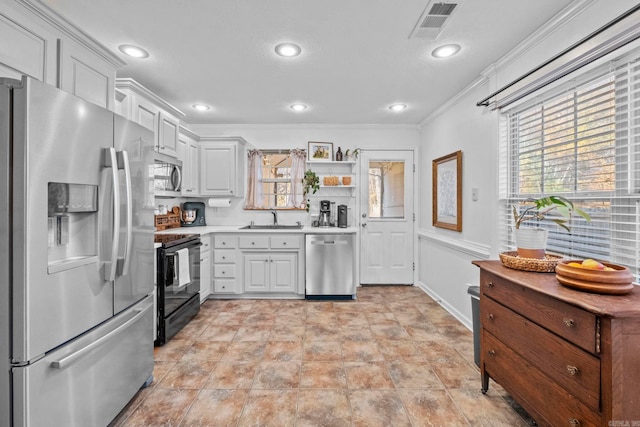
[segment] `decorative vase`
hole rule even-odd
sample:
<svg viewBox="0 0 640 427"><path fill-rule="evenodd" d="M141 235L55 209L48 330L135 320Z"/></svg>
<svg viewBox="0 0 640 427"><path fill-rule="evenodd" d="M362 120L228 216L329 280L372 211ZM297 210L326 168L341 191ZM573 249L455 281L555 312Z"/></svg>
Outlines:
<svg viewBox="0 0 640 427"><path fill-rule="evenodd" d="M515 230L515 238L518 255L524 258L529 258L544 259L546 246L547 245L548 231L540 228L524 228Z"/></svg>

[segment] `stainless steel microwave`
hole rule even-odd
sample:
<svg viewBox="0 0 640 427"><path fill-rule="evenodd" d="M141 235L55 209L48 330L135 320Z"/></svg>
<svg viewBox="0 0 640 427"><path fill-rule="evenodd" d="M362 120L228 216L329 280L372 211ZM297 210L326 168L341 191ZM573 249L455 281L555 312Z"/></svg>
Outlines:
<svg viewBox="0 0 640 427"><path fill-rule="evenodd" d="M155 155L154 172L154 195L160 197L176 197L181 196L182 178L182 161L179 160L164 154L156 153Z"/></svg>

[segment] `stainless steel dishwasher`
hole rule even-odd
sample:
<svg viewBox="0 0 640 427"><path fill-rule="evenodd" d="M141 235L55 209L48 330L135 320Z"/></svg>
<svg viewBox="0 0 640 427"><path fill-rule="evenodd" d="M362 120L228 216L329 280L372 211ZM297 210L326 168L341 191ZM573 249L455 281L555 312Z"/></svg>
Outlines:
<svg viewBox="0 0 640 427"><path fill-rule="evenodd" d="M354 238L354 234L307 234L306 239L306 295L308 299L318 298L355 299Z"/></svg>

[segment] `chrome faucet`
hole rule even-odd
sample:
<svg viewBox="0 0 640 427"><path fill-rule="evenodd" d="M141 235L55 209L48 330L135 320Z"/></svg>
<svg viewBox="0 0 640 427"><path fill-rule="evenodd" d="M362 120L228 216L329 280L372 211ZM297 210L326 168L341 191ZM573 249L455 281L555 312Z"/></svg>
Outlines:
<svg viewBox="0 0 640 427"><path fill-rule="evenodd" d="M273 225L278 225L277 211L275 209L271 209L270 211L273 215Z"/></svg>

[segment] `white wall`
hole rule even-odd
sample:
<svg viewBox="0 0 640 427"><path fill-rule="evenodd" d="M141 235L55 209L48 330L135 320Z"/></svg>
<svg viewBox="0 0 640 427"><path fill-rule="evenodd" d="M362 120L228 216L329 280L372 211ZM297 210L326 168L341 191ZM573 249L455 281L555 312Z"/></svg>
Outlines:
<svg viewBox="0 0 640 427"><path fill-rule="evenodd" d="M420 142L421 164L420 190L422 194L431 194L431 160L458 150L463 150L463 227L460 233L433 227L431 216L431 197L423 197L420 206L419 228L418 279L421 286L467 326L471 326L471 304L467 289L469 284L477 284L479 279L478 269L471 264L471 260L487 258L497 259L499 250L497 246L498 164L498 114L476 106L476 102L539 65L633 7L636 1L578 0L541 28L506 56L487 68L486 78L480 78L423 123ZM471 194L472 188L478 188L478 201L472 201Z"/></svg>
<svg viewBox="0 0 640 427"><path fill-rule="evenodd" d="M387 148L418 148L420 138L417 126L395 126L373 125L350 126L330 125L196 125L187 126L201 137L227 135L240 136L257 149L274 149L307 148L309 141L333 142L334 154L339 146L344 154L346 149ZM253 220L257 223L268 223L273 219L268 211L247 211L243 209L244 199L233 199L232 206L228 208L207 208L207 223L211 225L244 225ZM308 225L310 221L310 214L305 212L281 210L279 214L279 222L284 223L294 223L298 221ZM336 198L337 203L347 203L353 212L355 207L341 199Z"/></svg>

